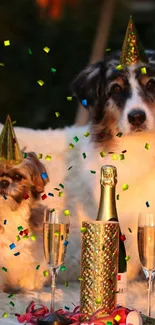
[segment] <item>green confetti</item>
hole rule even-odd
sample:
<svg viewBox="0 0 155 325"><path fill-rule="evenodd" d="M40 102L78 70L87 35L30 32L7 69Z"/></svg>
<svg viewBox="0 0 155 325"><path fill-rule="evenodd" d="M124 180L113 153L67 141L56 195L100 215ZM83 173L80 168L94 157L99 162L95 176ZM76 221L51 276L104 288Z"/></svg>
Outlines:
<svg viewBox="0 0 155 325"><path fill-rule="evenodd" d="M120 160L124 160L124 154L120 154Z"/></svg>
<svg viewBox="0 0 155 325"><path fill-rule="evenodd" d="M75 142L78 142L79 140L80 139L76 136L73 138Z"/></svg>
<svg viewBox="0 0 155 325"><path fill-rule="evenodd" d="M119 200L119 194L117 194L116 199Z"/></svg>
<svg viewBox="0 0 155 325"><path fill-rule="evenodd" d="M128 228L129 232L132 233L132 232L131 228Z"/></svg>
<svg viewBox="0 0 155 325"><path fill-rule="evenodd" d="M0 62L0 66L4 67L4 63Z"/></svg>
<svg viewBox="0 0 155 325"><path fill-rule="evenodd" d="M59 186L62 188L64 188L64 185L60 183Z"/></svg>
<svg viewBox="0 0 155 325"><path fill-rule="evenodd" d="M68 287L68 281L65 281L65 287Z"/></svg>
<svg viewBox="0 0 155 325"><path fill-rule="evenodd" d="M111 51L111 50L112 49L108 48L104 51L108 52Z"/></svg>
<svg viewBox="0 0 155 325"><path fill-rule="evenodd" d="M146 150L150 149L150 144L146 143L145 145L145 149L148 149Z"/></svg>
<svg viewBox="0 0 155 325"><path fill-rule="evenodd" d="M93 174L97 173L95 172L97 171L91 170L89 171Z"/></svg>
<svg viewBox="0 0 155 325"><path fill-rule="evenodd" d="M37 155L38 159L42 159L43 156L44 155L40 153Z"/></svg>
<svg viewBox="0 0 155 325"><path fill-rule="evenodd" d="M40 267L40 265L37 265L36 269L37 271Z"/></svg>
<svg viewBox="0 0 155 325"><path fill-rule="evenodd" d="M8 317L8 313L6 312L5 311L2 315L3 318L7 318Z"/></svg>
<svg viewBox="0 0 155 325"><path fill-rule="evenodd" d="M48 274L48 270L47 270L43 271L43 273L44 277L48 276L49 272Z"/></svg>
<svg viewBox="0 0 155 325"><path fill-rule="evenodd" d="M102 248L103 252L105 249L105 245L103 245Z"/></svg>
<svg viewBox="0 0 155 325"><path fill-rule="evenodd" d="M129 185L127 184L123 184L122 188L123 190L124 191L128 189L129 187Z"/></svg>
<svg viewBox="0 0 155 325"><path fill-rule="evenodd" d="M102 152L104 151L100 152L100 155L102 158L106 156L104 152Z"/></svg>
<svg viewBox="0 0 155 325"><path fill-rule="evenodd" d="M27 158L27 153L24 152L23 154L23 158Z"/></svg>
<svg viewBox="0 0 155 325"><path fill-rule="evenodd" d="M55 68L51 68L51 72L54 73L56 72L56 69Z"/></svg>
<svg viewBox="0 0 155 325"><path fill-rule="evenodd" d="M16 124L18 122L14 121L12 122L12 126Z"/></svg>
<svg viewBox="0 0 155 325"><path fill-rule="evenodd" d="M65 265L61 265L63 266L60 266L60 270L63 271L65 271L67 269Z"/></svg>
<svg viewBox="0 0 155 325"><path fill-rule="evenodd" d="M84 136L87 137L91 134L89 132L85 132Z"/></svg>
<svg viewBox="0 0 155 325"><path fill-rule="evenodd" d="M20 236L18 234L16 237L17 243L20 239Z"/></svg>
<svg viewBox="0 0 155 325"><path fill-rule="evenodd" d="M101 298L97 298L95 301L96 304L100 304L101 302Z"/></svg>
<svg viewBox="0 0 155 325"><path fill-rule="evenodd" d="M9 304L13 307L16 305L14 304L11 300Z"/></svg>
<svg viewBox="0 0 155 325"><path fill-rule="evenodd" d="M23 238L23 239L28 240L29 238L29 236L28 235L24 235Z"/></svg>
<svg viewBox="0 0 155 325"><path fill-rule="evenodd" d="M2 266L2 270L6 272L7 272L7 268L3 267Z"/></svg>
<svg viewBox="0 0 155 325"><path fill-rule="evenodd" d="M9 295L8 298L12 298L15 294L14 295L13 293Z"/></svg>
<svg viewBox="0 0 155 325"><path fill-rule="evenodd" d="M120 132L117 134L115 135L118 137L120 137L124 134Z"/></svg>
<svg viewBox="0 0 155 325"><path fill-rule="evenodd" d="M70 216L70 210L64 210L64 215L66 216Z"/></svg>
<svg viewBox="0 0 155 325"><path fill-rule="evenodd" d="M86 159L86 153L82 153L83 158Z"/></svg>
<svg viewBox="0 0 155 325"><path fill-rule="evenodd" d="M80 231L82 232L80 233L84 233L88 230L87 229L86 227L81 227Z"/></svg>
<svg viewBox="0 0 155 325"><path fill-rule="evenodd" d="M55 112L56 117L59 117L60 115L60 113L59 112Z"/></svg>
<svg viewBox="0 0 155 325"><path fill-rule="evenodd" d="M69 145L69 148L73 149L74 147L74 146L71 142Z"/></svg>
<svg viewBox="0 0 155 325"><path fill-rule="evenodd" d="M31 56L32 52L31 49L28 49L28 52Z"/></svg>
<svg viewBox="0 0 155 325"><path fill-rule="evenodd" d="M22 226L20 226L16 229L18 229L18 231L20 231L24 229Z"/></svg>

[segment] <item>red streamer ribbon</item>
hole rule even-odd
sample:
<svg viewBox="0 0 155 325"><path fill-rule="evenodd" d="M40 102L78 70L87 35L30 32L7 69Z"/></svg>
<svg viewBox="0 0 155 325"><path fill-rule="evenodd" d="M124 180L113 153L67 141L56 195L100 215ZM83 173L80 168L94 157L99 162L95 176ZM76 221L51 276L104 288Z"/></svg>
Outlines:
<svg viewBox="0 0 155 325"><path fill-rule="evenodd" d="M26 323L37 324L37 320L46 316L49 314L49 311L47 307L43 305L39 305L42 306L36 309L35 308L35 303L36 302L32 301L31 302L26 309L26 313L24 314L18 315L20 314L15 314L19 323L28 322Z"/></svg>

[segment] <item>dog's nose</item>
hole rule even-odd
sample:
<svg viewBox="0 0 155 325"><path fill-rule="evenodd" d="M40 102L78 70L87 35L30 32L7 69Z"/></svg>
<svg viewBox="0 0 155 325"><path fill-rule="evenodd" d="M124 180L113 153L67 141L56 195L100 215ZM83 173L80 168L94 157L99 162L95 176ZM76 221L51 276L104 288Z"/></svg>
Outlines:
<svg viewBox="0 0 155 325"><path fill-rule="evenodd" d="M3 188L7 188L10 184L9 181L5 180L1 180L0 182L0 186Z"/></svg>
<svg viewBox="0 0 155 325"><path fill-rule="evenodd" d="M128 114L128 119L131 124L137 126L141 125L146 119L146 115L144 111L137 109L133 110Z"/></svg>

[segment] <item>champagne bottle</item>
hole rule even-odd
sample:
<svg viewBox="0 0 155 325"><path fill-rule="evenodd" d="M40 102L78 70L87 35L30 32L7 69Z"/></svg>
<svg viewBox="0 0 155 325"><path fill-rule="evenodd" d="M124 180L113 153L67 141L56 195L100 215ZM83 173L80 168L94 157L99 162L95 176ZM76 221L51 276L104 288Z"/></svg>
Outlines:
<svg viewBox="0 0 155 325"><path fill-rule="evenodd" d="M101 177L100 181L101 187L101 192L99 208L98 212L97 221L118 221L117 209L116 208L115 190L117 182L117 171L116 167L110 165L106 165L101 167ZM119 250L118 269L118 281L117 292L118 290L117 297L117 304L121 305L125 307L126 305L126 298L127 276L127 271L126 252L124 243L121 239L121 230L120 232Z"/></svg>

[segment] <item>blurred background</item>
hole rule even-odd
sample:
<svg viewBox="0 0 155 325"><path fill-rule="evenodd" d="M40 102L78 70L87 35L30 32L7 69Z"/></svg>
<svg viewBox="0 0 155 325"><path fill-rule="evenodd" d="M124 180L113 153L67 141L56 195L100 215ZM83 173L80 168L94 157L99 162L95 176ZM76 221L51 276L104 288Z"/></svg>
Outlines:
<svg viewBox="0 0 155 325"><path fill-rule="evenodd" d="M90 62L95 62L104 57L105 50L114 50L121 49L129 17L132 14L136 26L142 42L145 48L155 49L155 0L0 0L0 121L4 123L7 113L11 115L12 121L16 121L16 125L20 126L45 129L50 127L53 128L68 126L74 123L81 125L85 124L88 119L87 111L78 105L77 101L72 97L71 88L71 83L75 76Z"/></svg>

